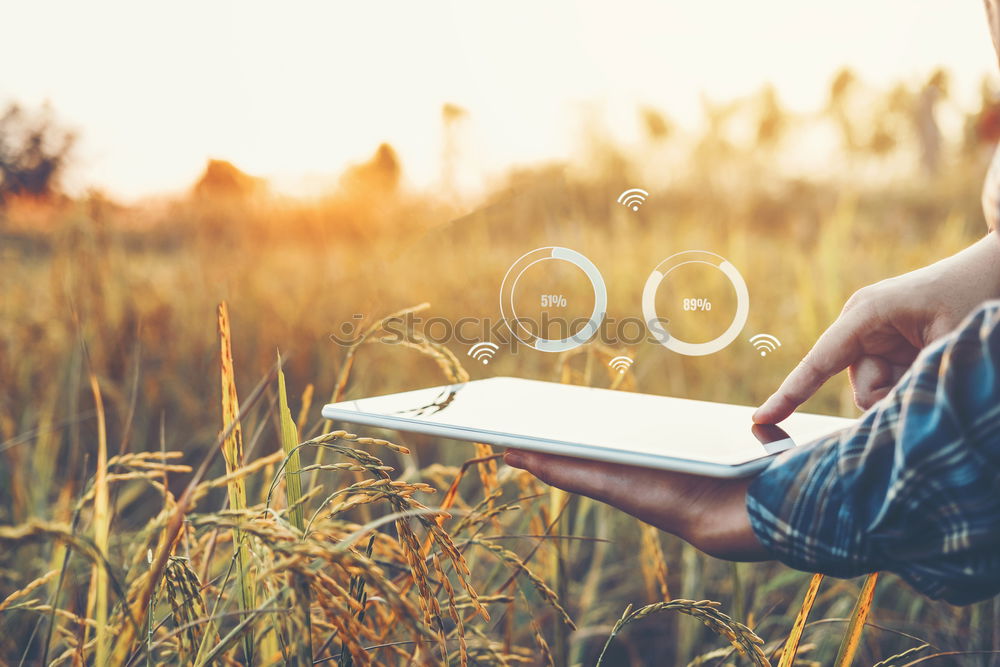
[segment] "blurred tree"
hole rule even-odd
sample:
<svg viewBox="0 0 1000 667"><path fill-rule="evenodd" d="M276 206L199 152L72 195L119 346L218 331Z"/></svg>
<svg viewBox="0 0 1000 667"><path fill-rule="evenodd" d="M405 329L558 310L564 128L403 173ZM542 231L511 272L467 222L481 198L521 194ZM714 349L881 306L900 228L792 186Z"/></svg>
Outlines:
<svg viewBox="0 0 1000 667"><path fill-rule="evenodd" d="M713 156L730 156L736 151L736 147L729 135L731 122L740 109L741 105L739 101L732 102L716 103L710 100L706 95L702 94L701 99L705 125L705 129L695 150Z"/></svg>
<svg viewBox="0 0 1000 667"><path fill-rule="evenodd" d="M859 148L857 133L849 113L849 103L853 93L857 86L857 77L851 69L845 67L838 72L831 84L828 103L827 111L834 120L840 130L845 149L851 154Z"/></svg>
<svg viewBox="0 0 1000 667"><path fill-rule="evenodd" d="M776 91L772 85L768 84L758 94L756 102L756 146L761 149L770 150L778 148L788 129L789 123L788 115L782 106Z"/></svg>
<svg viewBox="0 0 1000 667"><path fill-rule="evenodd" d="M330 193L321 206L323 224L336 229L339 233L359 239L373 239L384 233L391 226L397 235L404 225L398 224L406 218L400 211L400 206L405 204L406 198L401 196L401 184L403 176L403 167L395 149L389 143L381 143L368 160L349 166L341 176L338 188Z"/></svg>
<svg viewBox="0 0 1000 667"><path fill-rule="evenodd" d="M942 69L937 69L931 76L920 92L913 108L913 121L916 128L921 150L921 163L926 175L934 176L939 172L942 154L942 134L937 120L936 109L939 102L947 97L949 80L947 72Z"/></svg>
<svg viewBox="0 0 1000 667"><path fill-rule="evenodd" d="M193 192L196 198L200 200L242 200L260 192L264 186L264 180L253 176L242 171L228 161L214 159L210 159L202 175L194 185Z"/></svg>
<svg viewBox="0 0 1000 667"><path fill-rule="evenodd" d="M896 150L902 143L900 132L901 127L905 126L914 104L912 93L904 83L897 83L884 98L874 116L874 128L868 140L867 147L872 154L880 158L886 158Z"/></svg>
<svg viewBox="0 0 1000 667"><path fill-rule="evenodd" d="M673 125L669 119L660 111L651 107L644 107L640 109L640 114L643 126L648 137L655 142L660 142L665 140L673 133L674 129Z"/></svg>
<svg viewBox="0 0 1000 667"><path fill-rule="evenodd" d="M991 77L985 75L980 84L980 100L979 109L966 115L964 138L962 149L964 156L974 156L982 153L987 149L992 149L1000 139L1000 98Z"/></svg>
<svg viewBox="0 0 1000 667"><path fill-rule="evenodd" d="M351 166L342 177L342 185L349 195L358 195L365 197L372 195L385 195L394 194L397 190L401 179L402 169L397 153L388 143L381 143L373 156L366 162Z"/></svg>
<svg viewBox="0 0 1000 667"><path fill-rule="evenodd" d="M55 195L58 189L58 180L64 169L76 137L72 132L58 128L53 119L51 110L46 104L37 115L28 114L18 104L11 104L0 118L0 207L12 197L23 196L48 199Z"/></svg>
<svg viewBox="0 0 1000 667"><path fill-rule="evenodd" d="M461 142L459 135L462 123L468 118L468 111L459 105L451 103L442 104L441 114L443 126L442 169L442 186L444 191L453 197L457 191L456 175Z"/></svg>

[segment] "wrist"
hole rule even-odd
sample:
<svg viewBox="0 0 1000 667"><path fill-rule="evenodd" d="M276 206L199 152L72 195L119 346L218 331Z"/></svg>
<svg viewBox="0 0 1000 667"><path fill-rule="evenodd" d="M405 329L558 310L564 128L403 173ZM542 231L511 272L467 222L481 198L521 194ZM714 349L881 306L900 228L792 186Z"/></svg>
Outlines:
<svg viewBox="0 0 1000 667"><path fill-rule="evenodd" d="M700 503L706 509L688 516L683 537L698 549L718 558L737 561L756 561L769 559L770 555L756 537L753 531L746 505L746 494L752 478L747 479L727 480L719 487L716 497L710 502Z"/></svg>

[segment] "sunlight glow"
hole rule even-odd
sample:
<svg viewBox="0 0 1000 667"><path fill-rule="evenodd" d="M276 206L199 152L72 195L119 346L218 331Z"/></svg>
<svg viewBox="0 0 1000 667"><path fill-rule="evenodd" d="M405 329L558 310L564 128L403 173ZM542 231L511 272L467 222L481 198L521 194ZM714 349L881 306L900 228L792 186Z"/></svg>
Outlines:
<svg viewBox="0 0 1000 667"><path fill-rule="evenodd" d="M437 184L441 174L442 104L451 102L467 110L459 186L475 188L514 164L569 157L573 152L583 109L590 109L616 140L635 141L636 105L653 105L686 126L699 123L702 92L718 100L744 95L772 81L785 104L800 110L821 106L834 71L849 64L874 84L923 79L938 64L953 71L956 95L974 99L980 77L997 69L980 2L941 0L852 0L823 4L770 0L755 3L653 2L370 2L177 2L156 5L115 0L87 3L56 0L8 5L2 14L10 18L0 44L0 102L51 103L60 119L81 131L82 141L70 183L73 190L96 184L119 196L133 197L188 187L210 156L229 160L250 173L273 179L279 188L297 192L333 182L346 164L366 159L380 142L389 141L401 155L408 184L421 188Z"/></svg>

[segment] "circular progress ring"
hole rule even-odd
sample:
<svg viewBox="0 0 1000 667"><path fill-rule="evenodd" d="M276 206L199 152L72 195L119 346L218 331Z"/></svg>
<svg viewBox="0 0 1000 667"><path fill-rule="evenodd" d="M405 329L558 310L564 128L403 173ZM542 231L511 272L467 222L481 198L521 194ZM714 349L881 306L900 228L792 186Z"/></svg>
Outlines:
<svg viewBox="0 0 1000 667"><path fill-rule="evenodd" d="M707 251L691 250L677 253L663 260L651 273L643 290L642 301L643 314L650 332L662 345L678 353L690 356L703 356L719 351L727 346L740 334L746 323L749 312L749 296L746 284L736 267L719 255ZM733 319L728 328L717 338L703 343L692 343L681 340L671 335L665 328L656 311L655 299L657 291L662 281L674 270L685 264L702 263L721 271L727 278L735 289L737 300L736 311Z"/></svg>
<svg viewBox="0 0 1000 667"><path fill-rule="evenodd" d="M546 352L560 352L572 349L590 340L597 332L606 315L607 303L607 292L603 278L596 266L587 257L576 251L563 247L553 246L535 249L523 255L514 262L505 274L500 291L500 304L501 314L512 334L520 341L538 350ZM562 339L545 339L528 330L517 317L514 302L514 296L518 280L527 269L536 264L547 260L560 260L568 262L580 268L587 276L591 282L594 294L594 308L589 320L578 332Z"/></svg>

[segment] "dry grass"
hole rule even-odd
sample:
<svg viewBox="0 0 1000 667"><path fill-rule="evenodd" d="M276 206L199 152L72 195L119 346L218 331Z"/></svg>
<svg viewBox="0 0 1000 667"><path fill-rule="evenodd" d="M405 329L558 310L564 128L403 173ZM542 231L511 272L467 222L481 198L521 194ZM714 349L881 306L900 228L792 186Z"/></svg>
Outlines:
<svg viewBox="0 0 1000 667"><path fill-rule="evenodd" d="M0 540L10 552L61 542L71 555L82 556L116 593L105 621L91 600L86 617L74 612L72 599L99 587L97 575L78 581L53 569L5 597L0 609L9 618L18 611L25 629L35 635L46 619L54 630L40 650L56 664L77 661L105 664L110 658L99 654L101 635L117 637L115 663L134 664L145 661L205 664L213 661L305 664L332 659L342 666L392 662L427 664L557 663L542 626L549 623L578 630L569 610L541 573L567 554L554 548L560 536L551 532L558 520L538 485L521 473L495 468L496 456L489 453L445 474L452 480L440 510L418 499L436 490L423 482L392 478L394 469L368 448L406 458L410 450L389 441L336 431L296 444L279 357L274 451L251 461L227 452L238 424L248 419L230 398L224 401L225 427L217 441L226 458L226 474L200 482L196 474L180 502L169 492L169 475L191 474L192 466L172 463L185 455L180 451L138 452L113 456L75 504L74 515L91 514L96 523L100 488L148 485L159 498L163 509L125 543L110 549L99 540L77 535L71 525L32 522L0 531ZM666 610L696 617L753 665L768 665L763 641L753 630L720 611L718 602L670 599L625 612L611 629L597 662L606 665L608 650L625 627ZM642 551L650 571L633 589L650 597L668 597L666 561L657 534L640 525ZM874 576L863 587L837 663L851 665L872 599ZM523 538L535 544L522 556L497 541L510 535L504 518L513 515L532 517L533 530ZM311 470L330 476L354 475L326 492L321 484L304 493L292 482ZM529 620L525 632L509 632L501 643L489 638L497 631L487 607L501 618L523 615ZM162 533L179 513L184 519L162 568L152 554L162 549ZM479 501L458 493L466 469L481 469ZM332 455L333 462L299 466L300 453L313 449ZM818 587L811 586L794 628L801 632ZM348 519L363 506L380 516L362 525ZM212 489L230 489L221 507L210 512ZM227 309L220 307L220 339L228 344ZM223 390L233 387L232 367L223 362ZM695 662L734 655L721 649L702 656ZM476 549L492 557L494 564L474 558ZM417 333L410 332L418 350L424 342ZM429 346L424 352L437 361L439 352ZM40 649L31 642L8 648ZM257 489L253 504L246 489ZM209 450L199 469L213 458ZM913 656L909 650L890 660Z"/></svg>
<svg viewBox="0 0 1000 667"><path fill-rule="evenodd" d="M34 231L17 221L0 221L0 658L13 664L236 664L594 664L603 651L604 664L834 664L904 664L933 656L985 665L990 657L951 654L991 649L1000 615L989 602L957 610L916 596L891 575L882 575L877 589L856 581L818 580L771 563L732 568L594 502L545 489L529 476L501 465L490 447L379 433L352 434L318 416L323 401L503 374L741 403L764 399L856 288L955 251L982 233L976 202L983 154L957 154L949 176L932 182L764 179L760 154L697 155L664 172L669 146L644 163L605 148L588 157L587 171L551 167L512 175L475 211L404 192L345 194L329 202L187 202L119 210L95 200L50 213ZM708 359L682 358L645 343L627 351L637 362L625 376L609 371L606 360L626 350L595 342L566 354L502 353L487 367L463 368L465 348L436 341L431 330L406 324L408 316L495 316L496 288L511 261L531 248L556 242L586 253L604 272L614 318L636 315L645 275L663 258L681 249L712 248L738 265L751 288L752 310L746 333L775 332L784 346L764 362L737 343ZM807 407L813 411L854 414L846 381L829 385ZM653 193L639 216L614 205L615 194L640 182ZM343 350L328 339L348 321L361 333L356 346ZM402 332L402 345L382 345L386 326ZM667 184L649 173L678 175Z"/></svg>

